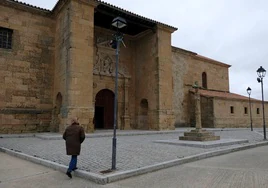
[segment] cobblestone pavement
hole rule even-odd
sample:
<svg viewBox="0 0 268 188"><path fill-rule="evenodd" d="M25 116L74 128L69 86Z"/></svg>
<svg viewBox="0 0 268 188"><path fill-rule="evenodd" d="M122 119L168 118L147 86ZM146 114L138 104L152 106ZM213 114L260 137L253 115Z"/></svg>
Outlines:
<svg viewBox="0 0 268 188"><path fill-rule="evenodd" d="M135 169L168 161L193 155L225 148L229 148L235 146L225 146L207 149L182 146L154 143L155 140L161 140L178 139L178 136L182 136L183 133L177 133L161 134L138 135L126 136L117 136L117 161L116 166L118 171L123 171ZM2 147L18 151L26 154L44 159L68 166L68 164L70 157L66 155L64 140L45 140L35 137L13 138L4 137L0 139L0 147ZM81 154L78 158L78 168L82 170L89 171L95 173L99 173L104 170L107 170L111 168L112 136L108 137L107 135L104 137L86 138L82 146ZM235 130L221 131L215 131L215 134L222 138L243 139L248 139L250 144L263 141L263 138L261 129L256 129L252 131L244 129L233 129Z"/></svg>

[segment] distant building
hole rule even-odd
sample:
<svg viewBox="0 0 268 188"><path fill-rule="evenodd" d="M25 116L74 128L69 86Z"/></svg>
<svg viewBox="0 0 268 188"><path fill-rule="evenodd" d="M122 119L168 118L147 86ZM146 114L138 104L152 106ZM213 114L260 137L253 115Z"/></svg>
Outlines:
<svg viewBox="0 0 268 188"><path fill-rule="evenodd" d="M130 129L172 130L176 127L187 126L194 126L194 108L192 96L192 86L196 80L200 84L202 124L203 127L250 127L248 98L229 92L229 80L228 71L229 65L204 57L192 52L171 46L171 35L177 28L146 18L98 0L59 0L52 11L30 5L13 0L1 0L0 6L0 133L19 133L52 131L62 133L70 117L77 116L87 132L92 132L96 129L113 129L113 123L115 71L115 51L109 44L115 32L111 25L113 18L119 15L127 19L128 25L124 32L124 41L126 48L121 46L119 67L118 114L118 128L123 130ZM252 100L253 127L262 127L262 110L261 101ZM268 117L268 105L266 101L266 117Z"/></svg>

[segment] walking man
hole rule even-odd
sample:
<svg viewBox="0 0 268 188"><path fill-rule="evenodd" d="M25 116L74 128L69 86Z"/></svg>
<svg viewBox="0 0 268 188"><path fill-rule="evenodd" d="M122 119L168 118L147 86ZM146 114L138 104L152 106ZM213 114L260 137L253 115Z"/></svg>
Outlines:
<svg viewBox="0 0 268 188"><path fill-rule="evenodd" d="M71 159L69 165L69 167L66 173L66 175L70 178L72 178L72 176L71 172L76 170L77 168L77 157L80 153L81 147L81 143L84 141L85 137L85 133L83 127L80 126L78 120L78 118L72 118L71 123L71 125L67 127L63 135L63 139L65 140L66 147L66 151L67 155L71 155Z"/></svg>

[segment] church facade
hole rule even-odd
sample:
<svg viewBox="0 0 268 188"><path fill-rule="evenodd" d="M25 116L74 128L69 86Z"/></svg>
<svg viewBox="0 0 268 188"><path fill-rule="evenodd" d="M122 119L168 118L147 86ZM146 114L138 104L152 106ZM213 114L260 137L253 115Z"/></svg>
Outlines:
<svg viewBox="0 0 268 188"><path fill-rule="evenodd" d="M188 126L194 126L194 107L192 86L195 82L199 83L199 88L201 96L202 127L249 127L249 107L248 98L229 92L229 76L228 70L230 65L207 58L186 50L171 46L171 40L172 34L177 28L143 17L98 0L59 0L52 11L11 0L2 0L0 4L0 115L0 133L47 132L45 131L63 132L71 117L77 116L80 122L87 132L92 132L96 129L112 129L114 120L115 66L116 58L115 49L111 48L110 41L116 31L111 25L113 18L120 16L126 19L128 24L124 31L124 45L121 44L118 75L118 93L117 128L124 130L134 129L149 130L172 130L176 127ZM262 127L262 110L261 101L252 100L252 116L255 127ZM267 101L266 104L266 117L268 117Z"/></svg>

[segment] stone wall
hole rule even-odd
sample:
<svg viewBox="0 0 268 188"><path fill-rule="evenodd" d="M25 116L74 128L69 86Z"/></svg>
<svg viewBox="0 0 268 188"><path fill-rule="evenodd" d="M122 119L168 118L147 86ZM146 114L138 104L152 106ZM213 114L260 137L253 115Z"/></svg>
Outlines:
<svg viewBox="0 0 268 188"><path fill-rule="evenodd" d="M191 101L191 97L189 94L189 90L192 89L192 85L197 81L200 87L202 84L202 73L205 72L207 76L207 89L223 91L229 91L229 81L228 70L229 66L225 64L212 60L206 58L202 58L198 56L198 54L185 50L178 48L172 47L172 55L173 67L172 71L173 75L173 84L174 90L173 99L174 103L175 125L176 127L187 126L193 126L193 121L194 119L191 115L193 106Z"/></svg>
<svg viewBox="0 0 268 188"><path fill-rule="evenodd" d="M214 100L214 109L215 127L250 127L250 115L249 102L246 100L232 100L216 98ZM255 102L253 100L252 105L252 117L253 127L262 127L263 125L263 118L262 105L261 101ZM266 123L268 120L268 104L266 101L265 107L265 111ZM231 113L231 105L233 108L233 113ZM245 113L245 108L247 108L247 113ZM259 109L259 113L257 113L257 108Z"/></svg>
<svg viewBox="0 0 268 188"><path fill-rule="evenodd" d="M94 9L96 5L95 2L88 1L86 2L82 2L75 0L71 0L63 4L63 6L58 5L54 11L55 16L57 20L56 33L56 45L55 56L56 62L55 75L55 85L54 100L59 92L63 95L61 111L58 116L60 123L59 131L62 132L68 123L71 117L77 116L81 125L85 128L86 132L91 132L95 129L92 121L94 114L94 107L92 103L93 95L93 77L94 45Z"/></svg>
<svg viewBox="0 0 268 188"><path fill-rule="evenodd" d="M13 30L12 43L12 49L0 49L0 80L1 84L0 91L0 133L14 133L39 132L48 131L51 118L53 85L54 49L54 36L55 22L50 17L48 12L44 11L40 14L30 8L25 7L21 5L14 7L10 1L7 6L1 3L0 4L0 27L8 28Z"/></svg>
<svg viewBox="0 0 268 188"><path fill-rule="evenodd" d="M189 126L191 112L189 107L192 106L191 101L189 93L189 87L184 86L184 78L185 78L188 71L188 62L190 58L190 56L186 54L177 52L173 49L172 57L173 65L172 74L173 72L173 89L174 93L173 98L173 102L175 121L175 126L178 127Z"/></svg>
<svg viewBox="0 0 268 188"><path fill-rule="evenodd" d="M170 130L175 129L174 123L175 121L173 107L173 84L172 82L173 78L172 73L173 67L172 58L171 35L174 30L172 30L162 26L158 26L157 35L157 57L156 55L157 63L157 70L156 74L158 81L156 82L157 86L158 102L157 110L159 115L159 130Z"/></svg>
<svg viewBox="0 0 268 188"><path fill-rule="evenodd" d="M188 62L188 69L187 74L185 74L184 80L184 84L187 85L192 85L197 81L200 87L201 86L202 88L202 73L205 72L207 76L207 89L213 90L224 91L229 91L229 79L228 70L229 66L224 64L218 63L208 60L200 58L199 58L195 55L191 55L191 57Z"/></svg>
<svg viewBox="0 0 268 188"><path fill-rule="evenodd" d="M135 124L138 129L145 129L144 126L148 129L158 129L158 115L156 114L156 110L158 106L157 99L158 92L157 87L158 78L156 77L157 71L157 60L155 59L157 52L157 37L155 33L150 32L146 35L138 39L135 43L136 48L135 57L135 99L136 97L135 104L135 120L136 120ZM138 123L141 118L145 119L141 113L140 109L141 101L144 99L148 101L148 107L147 120L147 125L139 125Z"/></svg>

